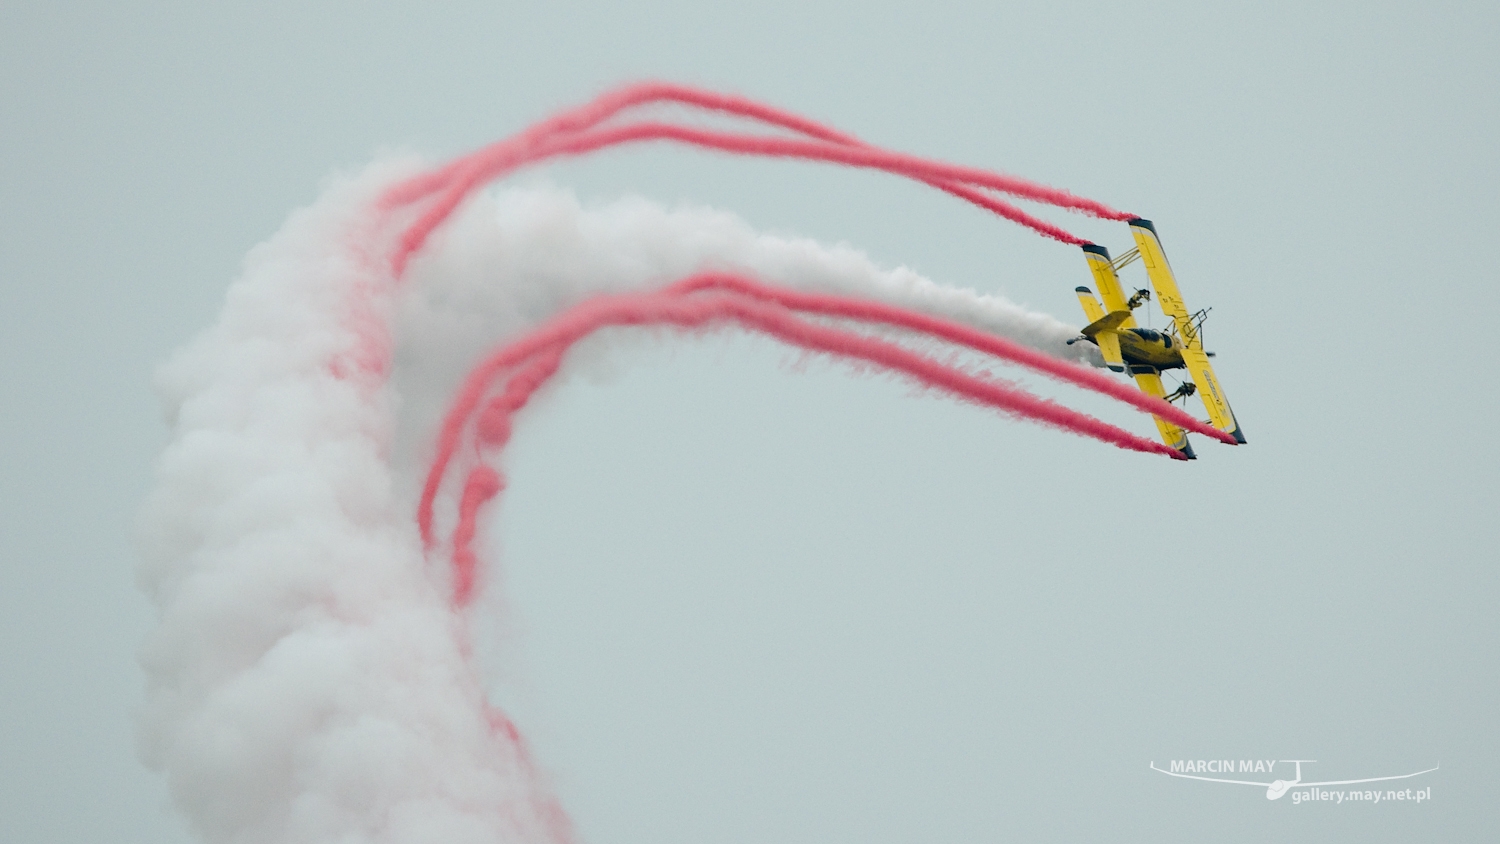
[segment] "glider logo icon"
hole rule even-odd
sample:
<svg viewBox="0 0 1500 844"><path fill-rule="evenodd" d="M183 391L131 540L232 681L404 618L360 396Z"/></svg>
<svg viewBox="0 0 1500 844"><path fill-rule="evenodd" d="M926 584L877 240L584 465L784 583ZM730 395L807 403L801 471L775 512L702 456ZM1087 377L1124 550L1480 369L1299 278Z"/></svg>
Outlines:
<svg viewBox="0 0 1500 844"><path fill-rule="evenodd" d="M1231 773L1236 771L1236 760L1174 760L1166 770L1150 763L1151 769L1169 776L1218 783L1250 785L1265 788L1267 800L1277 800L1294 789L1307 788L1308 792L1294 795L1293 803L1311 800L1378 802L1389 800L1421 802L1431 798L1431 788L1413 792L1409 789L1403 791L1363 790L1319 791L1323 786L1350 785L1407 779L1438 770L1438 766L1412 773L1390 776L1332 781L1303 782L1301 764L1315 764L1316 760L1238 760L1238 772L1270 773L1277 763L1292 763L1295 767L1294 779L1288 780L1278 778L1268 782L1203 776L1199 773Z"/></svg>

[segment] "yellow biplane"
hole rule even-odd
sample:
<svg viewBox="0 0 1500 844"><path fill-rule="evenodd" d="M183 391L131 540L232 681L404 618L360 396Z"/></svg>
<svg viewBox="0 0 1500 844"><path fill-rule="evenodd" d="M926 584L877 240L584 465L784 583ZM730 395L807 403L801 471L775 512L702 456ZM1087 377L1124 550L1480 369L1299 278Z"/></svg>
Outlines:
<svg viewBox="0 0 1500 844"><path fill-rule="evenodd" d="M1072 343L1082 339L1097 344L1110 370L1131 373L1142 391L1172 402L1198 393L1209 414L1209 424L1231 434L1241 444L1247 442L1209 362L1212 353L1203 350L1201 328L1208 311L1188 312L1152 222L1138 218L1128 221L1137 246L1113 261L1104 246L1090 244L1082 246L1103 301L1102 306L1087 286L1075 288L1089 323ZM1165 332L1137 326L1131 312L1153 297L1150 289L1139 289L1127 299L1116 272L1138 258L1143 262L1156 299L1171 325ZM1154 417L1164 442L1191 459L1195 457L1184 430L1160 418ZM1186 369L1192 379L1168 395L1159 376L1163 370Z"/></svg>

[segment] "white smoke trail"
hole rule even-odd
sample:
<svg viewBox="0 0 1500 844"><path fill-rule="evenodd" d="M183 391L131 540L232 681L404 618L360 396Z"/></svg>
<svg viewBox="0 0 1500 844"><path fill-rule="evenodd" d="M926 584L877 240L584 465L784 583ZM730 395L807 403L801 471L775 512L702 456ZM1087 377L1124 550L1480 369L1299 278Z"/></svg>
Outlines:
<svg viewBox="0 0 1500 844"><path fill-rule="evenodd" d="M855 250L757 234L733 216L703 209L668 210L636 198L589 210L558 189L514 190L471 203L432 240L397 292L384 267L389 245L370 202L383 186L413 170L414 162L387 162L334 186L249 255L217 324L176 355L158 377L173 433L143 518L141 582L160 610L160 623L142 651L149 689L140 727L143 757L168 776L174 798L201 837L212 843L555 841L567 831L521 752L491 722L461 620L450 612L444 566L427 565L412 517L421 461L453 387L480 352L598 291L662 284L704 268L738 269L786 285L877 297L958 319L1060 355L1080 353L1062 343L1077 330L994 297L943 287L906 270L882 271ZM392 377L338 371L330 361L357 358L388 337L395 344Z"/></svg>

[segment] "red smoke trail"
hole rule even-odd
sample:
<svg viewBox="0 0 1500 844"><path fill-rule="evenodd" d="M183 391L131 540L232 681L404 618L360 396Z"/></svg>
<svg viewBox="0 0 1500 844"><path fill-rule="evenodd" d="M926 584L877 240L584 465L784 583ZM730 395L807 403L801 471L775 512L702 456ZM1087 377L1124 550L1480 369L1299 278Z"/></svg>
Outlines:
<svg viewBox="0 0 1500 844"><path fill-rule="evenodd" d="M850 147L874 149L858 139L802 117L740 97L714 93L666 83L646 83L603 95L592 103L541 122L513 138L501 141L426 175L411 180L391 191L384 200L391 206L409 203L450 184L450 191L409 236L417 241L410 251L414 251L426 237L474 187L509 170L547 155L537 148L550 135L576 134L595 126L633 106L666 101L682 103L794 131L819 140ZM1008 203L994 199L958 181L917 176L926 183L1049 236L1083 243L1060 229L1035 218ZM1019 192L1026 188L1046 192L1046 196L1030 197L1078 208L1110 219L1126 219L1133 216L1061 191L1010 177L995 177L1005 179ZM494 168L489 176L477 176L474 172L485 165ZM404 267L405 257L396 259L397 268Z"/></svg>
<svg viewBox="0 0 1500 844"><path fill-rule="evenodd" d="M669 83L652 82L632 86L601 96L592 103L542 124L542 132L580 132L592 128L634 106L660 102L676 102L793 131L811 138L845 146L875 149L855 137L794 114L741 97L710 92ZM1016 190L1006 190L1017 195L1083 210L1106 219L1127 219L1135 215L1115 211L1099 203L1076 197L1067 192L1009 177L1001 178L1011 178ZM999 202L957 181L923 178L922 181L1008 218L1013 214L1026 215L1007 203ZM1023 187L1046 195L1027 193Z"/></svg>
<svg viewBox="0 0 1500 844"><path fill-rule="evenodd" d="M478 419L475 433L480 442L497 449L502 448L509 441L512 430L512 417L559 368L567 346L560 344L539 351L512 374L501 394L491 399ZM481 465L469 474L460 499L458 522L453 536L454 554L453 558L455 602L462 606L469 601L476 578L477 560L470 548L476 529L479 509L503 490L505 481L494 469ZM431 500L424 492L423 500L427 516L422 536L430 542L430 514ZM435 494L442 472L434 462L435 475L429 474L428 485Z"/></svg>
<svg viewBox="0 0 1500 844"><path fill-rule="evenodd" d="M559 155L577 155L621 143L646 140L671 140L734 153L815 160L883 170L924 182L1062 242L1081 246L1087 241L974 188L986 188L1108 219L1128 219L1131 215L1051 187L974 168L955 166L877 148L804 118L742 98L664 84L651 84L609 93L587 105L542 122L509 139L503 140L393 188L382 200L387 208L405 205L441 190L439 198L403 235L392 264L399 276L412 254L467 196L480 186L523 165ZM594 127L634 105L661 101L681 102L799 132L814 140L805 140L718 132L650 122L600 129Z"/></svg>
<svg viewBox="0 0 1500 844"><path fill-rule="evenodd" d="M1232 435L1197 419L1170 403L1142 392L1134 386L1080 365L1056 358L1031 348L959 323L879 302L835 295L807 293L763 284L744 277L720 273L702 273L663 288L663 293L689 293L710 289L727 290L777 304L795 311L880 323L921 332L931 336L1031 368L1055 379L1104 394L1162 418L1192 432L1200 433L1230 444L1238 443Z"/></svg>
<svg viewBox="0 0 1500 844"><path fill-rule="evenodd" d="M432 546L432 504L467 423L492 380L505 370L516 369L501 394L486 406L476 430L479 445L501 446L509 439L511 417L557 369L568 346L604 326L662 324L700 330L715 322L732 322L809 350L873 363L964 399L1128 448L1182 458L1177 451L1019 390L980 378L892 344L796 318L792 310L887 324L913 330L1037 369L1052 377L1104 393L1191 430L1224 440L1224 434L1173 407L1100 375L965 326L883 304L780 290L732 276L699 276L659 293L597 299L569 311L495 354L473 371L445 423L419 506L419 523L425 544ZM1114 220L1134 216L1055 188L975 168L952 165L881 149L808 119L743 98L663 83L649 83L609 92L584 105L548 118L517 134L394 187L381 198L387 211L436 195L401 236L391 262L397 277L431 234L477 188L520 167L555 157L581 155L611 146L638 141L669 140L732 153L828 162L889 172L929 184L1061 242L1078 245L1088 242L985 192L989 190ZM500 475L482 464L465 479L453 541L456 603L465 605L472 594L476 562L470 549L480 508L504 488ZM798 133L800 138L713 131L658 122L604 125L634 106L671 101Z"/></svg>
<svg viewBox="0 0 1500 844"><path fill-rule="evenodd" d="M723 94L671 83L649 82L628 86L602 95L590 103L565 113L549 122L548 131L579 132L592 128L632 107L662 102L674 102L782 128L813 138L846 145L859 145L863 143L855 137L796 114L735 95Z"/></svg>
<svg viewBox="0 0 1500 844"><path fill-rule="evenodd" d="M919 383L966 400L1124 448L1182 459L1178 451L1016 388L975 376L892 343L800 319L782 306L733 293L706 291L692 297L674 293L631 294L596 298L573 308L490 355L471 372L446 416L419 505L418 521L425 545L433 546L433 504L446 470L455 455L469 421L484 402L476 433L477 446L501 446L509 438L512 416L556 369L559 358L568 347L602 327L641 325L666 325L699 330L717 323L734 323L806 350L873 364L913 378ZM481 464L465 480L458 521L454 531L455 603L462 605L472 597L475 561L470 547L480 507L500 492L503 484L495 470ZM487 388L501 373L514 371L501 394L485 402Z"/></svg>
<svg viewBox="0 0 1500 844"><path fill-rule="evenodd" d="M750 119L766 125L785 129L813 138L843 145L863 145L858 139L801 116L734 95L722 94L670 83L648 82L624 87L601 95L591 102L560 113L537 123L515 136L492 144L428 174L409 180L388 193L386 200L389 205L407 204L446 186L455 174L463 171L467 162L493 155L512 146L526 146L552 135L577 133L590 129L632 107L663 102L674 102L728 115Z"/></svg>
<svg viewBox="0 0 1500 844"><path fill-rule="evenodd" d="M468 170L474 162L507 156L516 150L532 146L547 136L578 133L590 129L632 107L660 102L676 102L793 131L811 138L841 145L875 149L857 138L798 115L738 96L722 94L670 83L651 82L626 87L602 95L591 102L539 122L513 137L492 144L428 174L409 180L388 193L385 200L388 206L407 204L443 187L455 176ZM986 174L1007 181L1002 190L1016 195L1077 209L1108 219L1128 219L1131 215L1057 189L1011 177Z"/></svg>
<svg viewBox="0 0 1500 844"><path fill-rule="evenodd" d="M973 168L950 165L868 147L849 147L824 142L720 132L660 123L637 123L546 139L527 145L506 145L470 159L450 178L450 184L429 210L403 234L393 264L399 274L409 257L425 243L427 237L477 188L524 165L552 157L580 155L623 143L651 140L673 140L700 147L741 154L820 161L881 170L928 183L1060 242L1080 246L1090 242L1008 204L971 189L970 184L1012 193L1028 183ZM1049 197L1038 185L1038 194L1026 197L1090 212L1090 203L1060 191ZM1129 216L1097 206L1112 218Z"/></svg>

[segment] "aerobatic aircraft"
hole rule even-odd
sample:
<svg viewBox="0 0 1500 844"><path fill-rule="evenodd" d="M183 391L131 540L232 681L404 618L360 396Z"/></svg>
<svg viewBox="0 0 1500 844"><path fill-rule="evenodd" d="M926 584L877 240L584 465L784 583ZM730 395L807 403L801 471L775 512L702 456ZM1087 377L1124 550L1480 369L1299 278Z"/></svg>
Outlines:
<svg viewBox="0 0 1500 844"><path fill-rule="evenodd" d="M1089 323L1070 344L1083 340L1097 344L1110 370L1130 373L1144 392L1173 402L1198 393L1208 411L1210 424L1231 434L1239 444L1247 442L1209 361L1213 354L1203 349L1201 328L1208 311L1190 312L1186 309L1152 221L1136 218L1128 221L1137 246L1113 261L1105 247L1091 243L1082 246L1103 301L1102 305L1086 285L1075 289ZM1166 331L1138 327L1131 312L1152 298L1152 290L1140 289L1127 298L1116 273L1138 258L1143 262L1156 299L1171 325ZM1184 430L1158 417L1154 418L1164 442L1190 459L1196 458ZM1191 379L1169 394L1163 388L1162 371L1185 368Z"/></svg>

